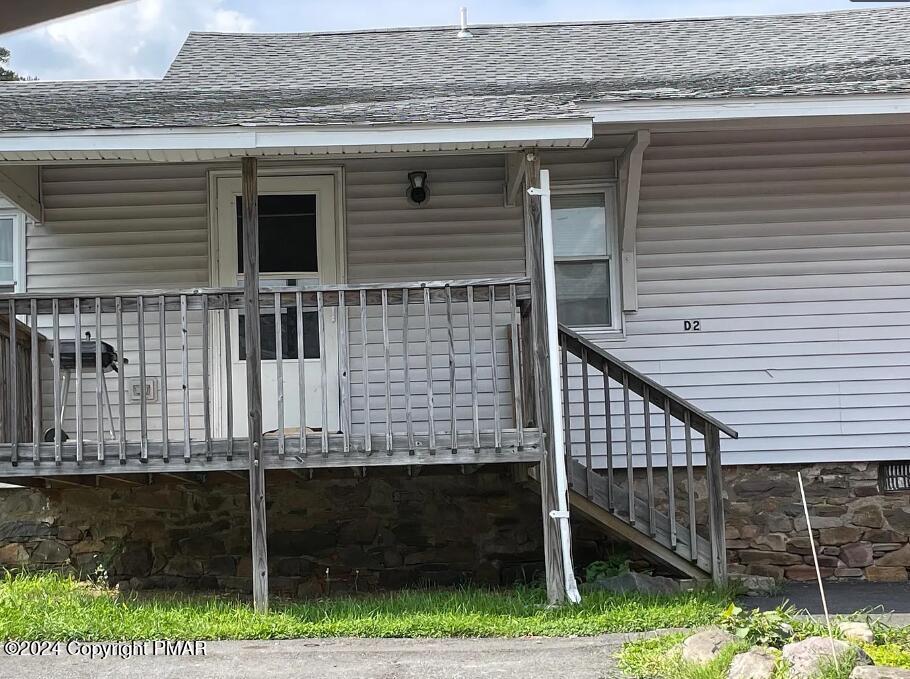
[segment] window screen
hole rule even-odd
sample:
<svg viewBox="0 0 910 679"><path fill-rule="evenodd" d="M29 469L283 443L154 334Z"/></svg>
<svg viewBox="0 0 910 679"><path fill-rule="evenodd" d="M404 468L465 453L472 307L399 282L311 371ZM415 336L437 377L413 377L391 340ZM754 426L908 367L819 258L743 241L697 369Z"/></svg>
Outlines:
<svg viewBox="0 0 910 679"><path fill-rule="evenodd" d="M553 225L558 317L560 322L570 326L593 326L608 327L613 325L614 277L610 231L613 227L613 211L604 192L555 194L551 202Z"/></svg>
<svg viewBox="0 0 910 679"><path fill-rule="evenodd" d="M260 195L258 199L259 221L259 243L260 273L295 272L318 272L316 196L312 194L285 194L281 195ZM238 272L243 274L242 211L242 197L238 196L236 200L237 232Z"/></svg>
<svg viewBox="0 0 910 679"><path fill-rule="evenodd" d="M0 216L0 287L10 291L15 282L15 277L14 266L15 262L14 241L14 232L15 222L12 217L4 217Z"/></svg>

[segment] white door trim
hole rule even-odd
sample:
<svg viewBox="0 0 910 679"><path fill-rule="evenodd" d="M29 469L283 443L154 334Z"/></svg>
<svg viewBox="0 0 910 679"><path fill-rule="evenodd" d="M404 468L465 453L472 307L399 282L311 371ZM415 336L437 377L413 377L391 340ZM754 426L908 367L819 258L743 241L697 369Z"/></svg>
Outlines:
<svg viewBox="0 0 910 679"><path fill-rule="evenodd" d="M317 241L328 238L334 240L334 258L320 275L322 284L344 284L347 279L347 258L344 207L344 173L341 167L312 167L303 168L269 167L259 169L260 187L267 186L271 179L307 180L311 183L322 184L323 189L331 189L334 199L329 208L332 214L330 220L319 220ZM213 317L210 321L210 363L212 411L212 435L216 438L225 438L227 430L227 406L225 394L226 370L224 359L224 336L220 313L213 312ZM209 282L214 287L236 287L236 280L227 281L221 273L222 242L223 234L220 224L219 203L219 182L223 180L240 181L239 170L209 170L208 176ZM286 189L277 188L272 190L260 189L262 193L281 192ZM223 253L232 258L236 258L236 249ZM331 363L326 368L333 371Z"/></svg>

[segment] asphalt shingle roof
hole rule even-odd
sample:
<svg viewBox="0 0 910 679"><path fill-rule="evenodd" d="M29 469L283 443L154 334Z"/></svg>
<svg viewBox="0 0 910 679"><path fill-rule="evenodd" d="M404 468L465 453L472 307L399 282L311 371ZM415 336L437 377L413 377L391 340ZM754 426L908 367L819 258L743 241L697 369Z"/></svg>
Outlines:
<svg viewBox="0 0 910 679"><path fill-rule="evenodd" d="M580 105L591 101L827 94L910 93L910 8L889 8L796 15L677 20L471 26L472 38L459 38L455 27L326 33L270 34L191 33L163 79L134 81L0 83L0 131L47 130L80 128L490 121L571 117L581 115Z"/></svg>

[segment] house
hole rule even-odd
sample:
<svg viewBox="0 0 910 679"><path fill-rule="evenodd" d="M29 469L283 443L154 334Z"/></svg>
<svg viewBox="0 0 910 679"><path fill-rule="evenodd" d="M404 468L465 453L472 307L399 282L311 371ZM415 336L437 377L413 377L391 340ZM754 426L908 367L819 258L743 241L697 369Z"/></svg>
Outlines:
<svg viewBox="0 0 910 679"><path fill-rule="evenodd" d="M692 577L724 580L729 570L805 580L814 574L796 473L802 473L825 577L905 581L910 563L908 485L910 278L910 86L906 40L910 11L892 8L767 17L447 27L304 34L190 34L165 76L156 80L8 83L0 87L0 191L28 216L23 258L14 274L25 290L0 296L4 396L0 479L28 487L5 496L0 555L5 563L103 565L134 586L251 586L260 606L269 592L464 580L509 584L544 562L552 601L576 598L574 574L597 541L571 537L588 519L657 562Z"/></svg>

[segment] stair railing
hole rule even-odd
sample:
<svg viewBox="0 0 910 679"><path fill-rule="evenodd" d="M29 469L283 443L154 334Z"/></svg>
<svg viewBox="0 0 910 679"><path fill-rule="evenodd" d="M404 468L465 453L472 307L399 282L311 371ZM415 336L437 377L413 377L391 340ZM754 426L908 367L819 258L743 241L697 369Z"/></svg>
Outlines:
<svg viewBox="0 0 910 679"><path fill-rule="evenodd" d="M720 432L737 439L737 432L568 328L559 325L559 347L562 370L562 398L565 426L567 466L570 471L570 488L597 503L638 530L710 571L716 584L727 581ZM700 457L704 459L706 496L701 502L697 496L696 471ZM606 477L606 494L595 497L596 480L591 476ZM666 476L658 486L657 474ZM685 467L681 475L676 468Z"/></svg>

